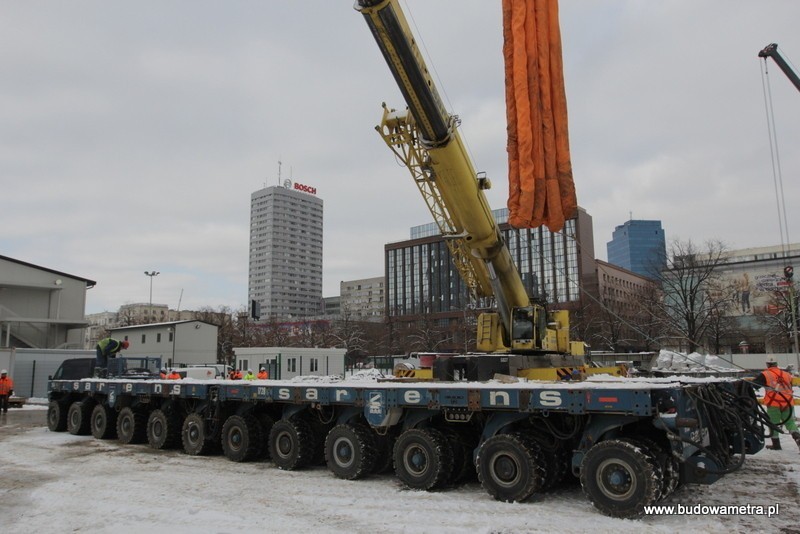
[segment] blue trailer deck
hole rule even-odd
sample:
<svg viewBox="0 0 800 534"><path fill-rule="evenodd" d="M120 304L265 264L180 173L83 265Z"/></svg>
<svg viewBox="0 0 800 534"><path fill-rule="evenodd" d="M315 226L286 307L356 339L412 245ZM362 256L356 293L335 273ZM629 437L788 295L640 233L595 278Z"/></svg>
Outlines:
<svg viewBox="0 0 800 534"><path fill-rule="evenodd" d="M205 455L220 450L233 462L269 458L281 469L296 469L324 463L336 477L354 479L391 469L407 487L427 490L449 486L476 475L489 494L501 501L522 501L558 485L571 476L580 480L588 497L604 514L635 518L645 506L668 496L680 483L710 483L744 463L744 457L763 448L764 420L749 384L739 380L678 377L626 379L595 375L584 381L564 382L519 381L453 382L386 380L346 380L311 378L287 381L107 379L51 380L48 427L106 439L115 437L125 443L148 442L153 448L182 447L187 454Z"/></svg>

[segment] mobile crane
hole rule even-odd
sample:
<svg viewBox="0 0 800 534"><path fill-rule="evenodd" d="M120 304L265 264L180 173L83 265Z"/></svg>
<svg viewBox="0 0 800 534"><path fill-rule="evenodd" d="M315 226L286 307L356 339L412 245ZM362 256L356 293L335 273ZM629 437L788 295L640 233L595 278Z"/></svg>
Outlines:
<svg viewBox="0 0 800 534"><path fill-rule="evenodd" d="M153 449L181 448L185 454L199 456L221 451L230 461L241 462L270 458L277 468L290 471L323 464L338 478L353 480L392 469L403 484L412 489L431 490L454 485L476 474L483 488L496 500L516 503L541 494L570 477L579 478L585 493L599 511L610 516L628 518L642 516L646 507L668 497L682 483L711 483L744 464L745 456L763 449L765 429L771 428L747 383L726 379L590 380L579 382L430 381L313 379L288 381L180 380L113 378L64 378L59 371L49 383L48 429L131 444L146 443ZM457 133L457 120L446 113L430 81L394 1L359 0L358 5L388 59L409 103L411 114L399 114L385 107L381 131L390 146L405 157L432 210L455 243L462 267L479 291L498 297L499 313L482 321L482 346L492 350L544 353L568 348L564 318L529 301L482 193L489 183L476 175Z"/></svg>
<svg viewBox="0 0 800 534"><path fill-rule="evenodd" d="M447 112L418 48L402 11L396 2L381 0L358 0L355 7L364 17L406 101L407 111L397 111L384 105L381 124L376 128L386 143L409 170L448 245L456 267L474 297L495 297L497 311L479 314L477 330L477 350L486 353L513 353L512 368L549 366L553 359L544 355L561 355L560 365L581 363L577 358L563 359L563 355L584 356L583 342L570 342L568 311L549 311L541 304L530 300L483 192L491 187L490 180L476 172L458 131L459 119Z"/></svg>
<svg viewBox="0 0 800 534"><path fill-rule="evenodd" d="M775 42L767 46L758 53L758 57L766 59L768 57L772 58L773 60L789 79L794 86L800 91L800 76L793 70L785 59L778 50L778 46Z"/></svg>

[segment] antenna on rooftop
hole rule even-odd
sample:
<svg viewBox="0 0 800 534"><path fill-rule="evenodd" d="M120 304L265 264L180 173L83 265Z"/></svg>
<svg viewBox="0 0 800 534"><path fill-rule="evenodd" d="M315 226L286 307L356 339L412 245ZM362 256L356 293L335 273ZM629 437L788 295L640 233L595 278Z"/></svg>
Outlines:
<svg viewBox="0 0 800 534"><path fill-rule="evenodd" d="M277 182L279 186L281 183L281 167L282 163L280 159L278 161L278 180Z"/></svg>

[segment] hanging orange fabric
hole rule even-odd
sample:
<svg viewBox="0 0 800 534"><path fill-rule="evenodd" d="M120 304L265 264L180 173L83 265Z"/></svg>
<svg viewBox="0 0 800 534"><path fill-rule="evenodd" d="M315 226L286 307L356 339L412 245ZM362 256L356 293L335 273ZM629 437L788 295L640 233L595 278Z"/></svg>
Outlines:
<svg viewBox="0 0 800 534"><path fill-rule="evenodd" d="M509 170L509 223L516 228L546 226L553 231L561 231L566 219L575 215L577 204L569 151L567 114L557 0L503 0L504 59L505 63Z"/></svg>

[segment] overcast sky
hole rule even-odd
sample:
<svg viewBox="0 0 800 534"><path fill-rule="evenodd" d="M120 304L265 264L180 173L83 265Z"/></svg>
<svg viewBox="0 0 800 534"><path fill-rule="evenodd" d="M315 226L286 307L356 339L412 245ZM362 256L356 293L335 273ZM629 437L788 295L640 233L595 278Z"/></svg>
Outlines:
<svg viewBox="0 0 800 534"><path fill-rule="evenodd" d="M381 101L400 108L403 100L353 0L259 1L161 1L157 2L4 0L0 10L0 254L97 281L88 294L87 312L115 311L120 304L149 301L148 269L162 272L153 281L153 301L182 309L226 305L237 309L247 301L250 193L267 185L278 185L278 160L282 177L313 186L324 201L324 297L338 294L340 281L383 275L383 244L408 238L409 227L432 221L406 170L398 164L373 129L381 117ZM561 0L561 22L574 174L579 204L593 216L595 255L604 260L613 228L629 219L661 219L668 239L719 239L734 248L781 244L758 50L775 41L784 55L800 65L800 2L793 0L671 0L666 2L609 0ZM489 199L493 208L504 207L508 194L500 0L410 0L405 3L451 111L458 114L477 169L494 179ZM794 204L800 197L800 94L771 61L768 66L791 241L800 241Z"/></svg>

